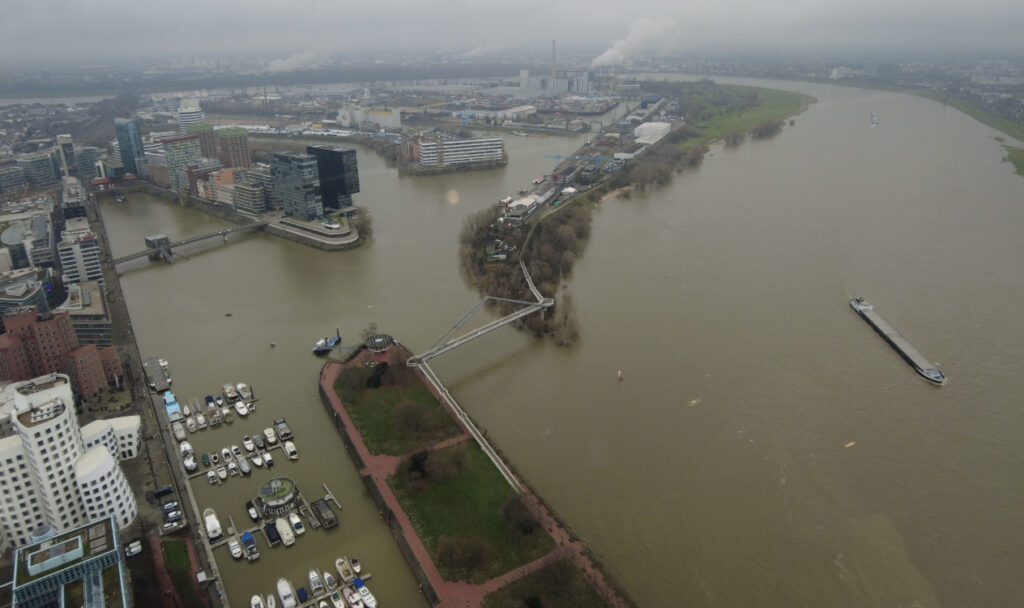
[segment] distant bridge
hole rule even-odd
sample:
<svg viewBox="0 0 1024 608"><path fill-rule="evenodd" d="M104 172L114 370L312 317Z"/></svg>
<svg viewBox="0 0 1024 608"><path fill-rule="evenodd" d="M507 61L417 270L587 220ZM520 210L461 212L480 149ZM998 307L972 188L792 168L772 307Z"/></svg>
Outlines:
<svg viewBox="0 0 1024 608"><path fill-rule="evenodd" d="M113 259L110 263L115 266L122 263L145 256L149 256L153 258L160 257L173 264L172 248L216 237L221 237L226 241L229 234L245 230L261 230L266 226L266 222L260 221L204 234L172 242L164 235L151 235L146 237L146 249L124 256Z"/></svg>
<svg viewBox="0 0 1024 608"><path fill-rule="evenodd" d="M426 362L435 357L484 335L507 324L541 310L551 307L554 302L552 298L544 298L534 284L524 263L520 260L520 266L529 287L536 300L534 302L515 300L490 296L486 296L424 352L409 359L406 364L411 367L415 367ZM457 338L453 337L471 317L487 302L493 300L525 305L524 307L499 319L490 322Z"/></svg>

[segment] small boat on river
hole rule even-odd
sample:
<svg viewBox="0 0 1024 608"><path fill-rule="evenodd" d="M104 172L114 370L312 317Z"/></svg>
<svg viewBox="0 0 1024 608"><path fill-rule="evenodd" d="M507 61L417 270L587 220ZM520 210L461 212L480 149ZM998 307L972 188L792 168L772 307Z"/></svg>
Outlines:
<svg viewBox="0 0 1024 608"><path fill-rule="evenodd" d="M241 400L235 401L234 407L239 416L244 417L249 414L249 409L246 403Z"/></svg>
<svg viewBox="0 0 1024 608"><path fill-rule="evenodd" d="M208 482L212 485L216 485L218 482L218 478L216 472L212 470L207 471L207 476Z"/></svg>
<svg viewBox="0 0 1024 608"><path fill-rule="evenodd" d="M375 598L366 586L361 578L355 578L354 584L358 591L362 600L363 604L366 608L376 608L378 604Z"/></svg>
<svg viewBox="0 0 1024 608"><path fill-rule="evenodd" d="M221 457L224 462L229 462L232 458L232 454L230 448L222 448Z"/></svg>
<svg viewBox="0 0 1024 608"><path fill-rule="evenodd" d="M243 553L242 550L241 544L235 536L230 537L228 542L228 546L231 556L235 559L241 559Z"/></svg>
<svg viewBox="0 0 1024 608"><path fill-rule="evenodd" d="M180 421L177 421L172 424L172 431L175 439L180 442L185 440L187 436L186 433L185 428Z"/></svg>
<svg viewBox="0 0 1024 608"><path fill-rule="evenodd" d="M263 458L259 452L253 452L251 455L252 462L254 466L258 467L262 467L264 463Z"/></svg>
<svg viewBox="0 0 1024 608"><path fill-rule="evenodd" d="M250 603L250 608L265 608L262 597L258 594L254 594L251 598Z"/></svg>
<svg viewBox="0 0 1024 608"><path fill-rule="evenodd" d="M277 593L281 600L281 608L295 608L297 602L294 590L291 583L283 577L278 579L276 586L277 586Z"/></svg>
<svg viewBox="0 0 1024 608"><path fill-rule="evenodd" d="M362 570L361 564L357 558L353 557L350 561L353 570L356 574L360 574Z"/></svg>
<svg viewBox="0 0 1024 608"><path fill-rule="evenodd" d="M250 401L253 395L251 388L246 384L241 382L236 385L237 391L241 399L246 401Z"/></svg>
<svg viewBox="0 0 1024 608"><path fill-rule="evenodd" d="M197 426L195 421L191 416L186 418L185 419L186 427L189 433L195 433L197 430Z"/></svg>
<svg viewBox="0 0 1024 608"><path fill-rule="evenodd" d="M270 446L277 444L277 437L276 433L272 427L268 427L264 429L263 434L267 445Z"/></svg>
<svg viewBox="0 0 1024 608"><path fill-rule="evenodd" d="M292 460L297 460L299 456L297 449L295 445L292 441L284 441L284 450L288 458Z"/></svg>
<svg viewBox="0 0 1024 608"><path fill-rule="evenodd" d="M324 586L319 572L315 567L309 569L308 576L308 580L311 594L315 597L324 591Z"/></svg>
<svg viewBox="0 0 1024 608"><path fill-rule="evenodd" d="M265 464L267 468L271 468L275 465L271 454L268 452L263 455L263 459Z"/></svg>
<svg viewBox="0 0 1024 608"><path fill-rule="evenodd" d="M241 537L241 541L245 550L246 557L248 561L254 561L261 557L252 533L247 531L242 533Z"/></svg>
<svg viewBox="0 0 1024 608"><path fill-rule="evenodd" d="M328 590L335 590L338 584L336 578L329 572L324 572L323 575L324 584Z"/></svg>
<svg viewBox="0 0 1024 608"><path fill-rule="evenodd" d="M226 480L228 475L227 476L227 471L226 467L222 465L216 469L216 474L218 478L222 481Z"/></svg>
<svg viewBox="0 0 1024 608"><path fill-rule="evenodd" d="M243 448L248 451L251 452L255 450L255 445L252 439L249 435L243 435Z"/></svg>
<svg viewBox="0 0 1024 608"><path fill-rule="evenodd" d="M247 512L251 519L255 522L259 522L259 515L253 501L249 499L245 504Z"/></svg>
<svg viewBox="0 0 1024 608"><path fill-rule="evenodd" d="M238 463L238 467L242 475L248 476L252 470L250 466L247 458L243 456L239 459Z"/></svg>

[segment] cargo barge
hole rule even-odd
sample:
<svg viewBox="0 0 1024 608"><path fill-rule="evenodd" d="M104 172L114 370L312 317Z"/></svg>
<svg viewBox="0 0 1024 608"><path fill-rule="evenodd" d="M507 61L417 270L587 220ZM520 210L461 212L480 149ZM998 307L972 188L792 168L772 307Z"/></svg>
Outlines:
<svg viewBox="0 0 1024 608"><path fill-rule="evenodd" d="M944 385L947 379L934 363L927 359L898 332L874 311L872 305L862 297L857 297L850 300L851 307L875 329L922 377L931 382L940 385Z"/></svg>

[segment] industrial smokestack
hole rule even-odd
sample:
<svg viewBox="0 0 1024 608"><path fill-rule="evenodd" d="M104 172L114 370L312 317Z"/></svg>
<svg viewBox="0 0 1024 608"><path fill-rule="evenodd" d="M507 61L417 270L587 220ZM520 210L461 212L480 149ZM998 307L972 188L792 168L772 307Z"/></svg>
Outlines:
<svg viewBox="0 0 1024 608"><path fill-rule="evenodd" d="M551 76L553 81L556 77L556 41L554 38L552 41L552 71Z"/></svg>

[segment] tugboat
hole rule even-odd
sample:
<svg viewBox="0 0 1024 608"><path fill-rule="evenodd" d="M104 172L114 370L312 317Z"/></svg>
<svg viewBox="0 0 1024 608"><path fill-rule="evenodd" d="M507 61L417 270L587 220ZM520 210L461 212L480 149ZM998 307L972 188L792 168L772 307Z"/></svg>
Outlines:
<svg viewBox="0 0 1024 608"><path fill-rule="evenodd" d="M328 353L341 343L340 329L336 329L336 336L325 336L319 339L315 344L312 351L316 356L322 356Z"/></svg>

